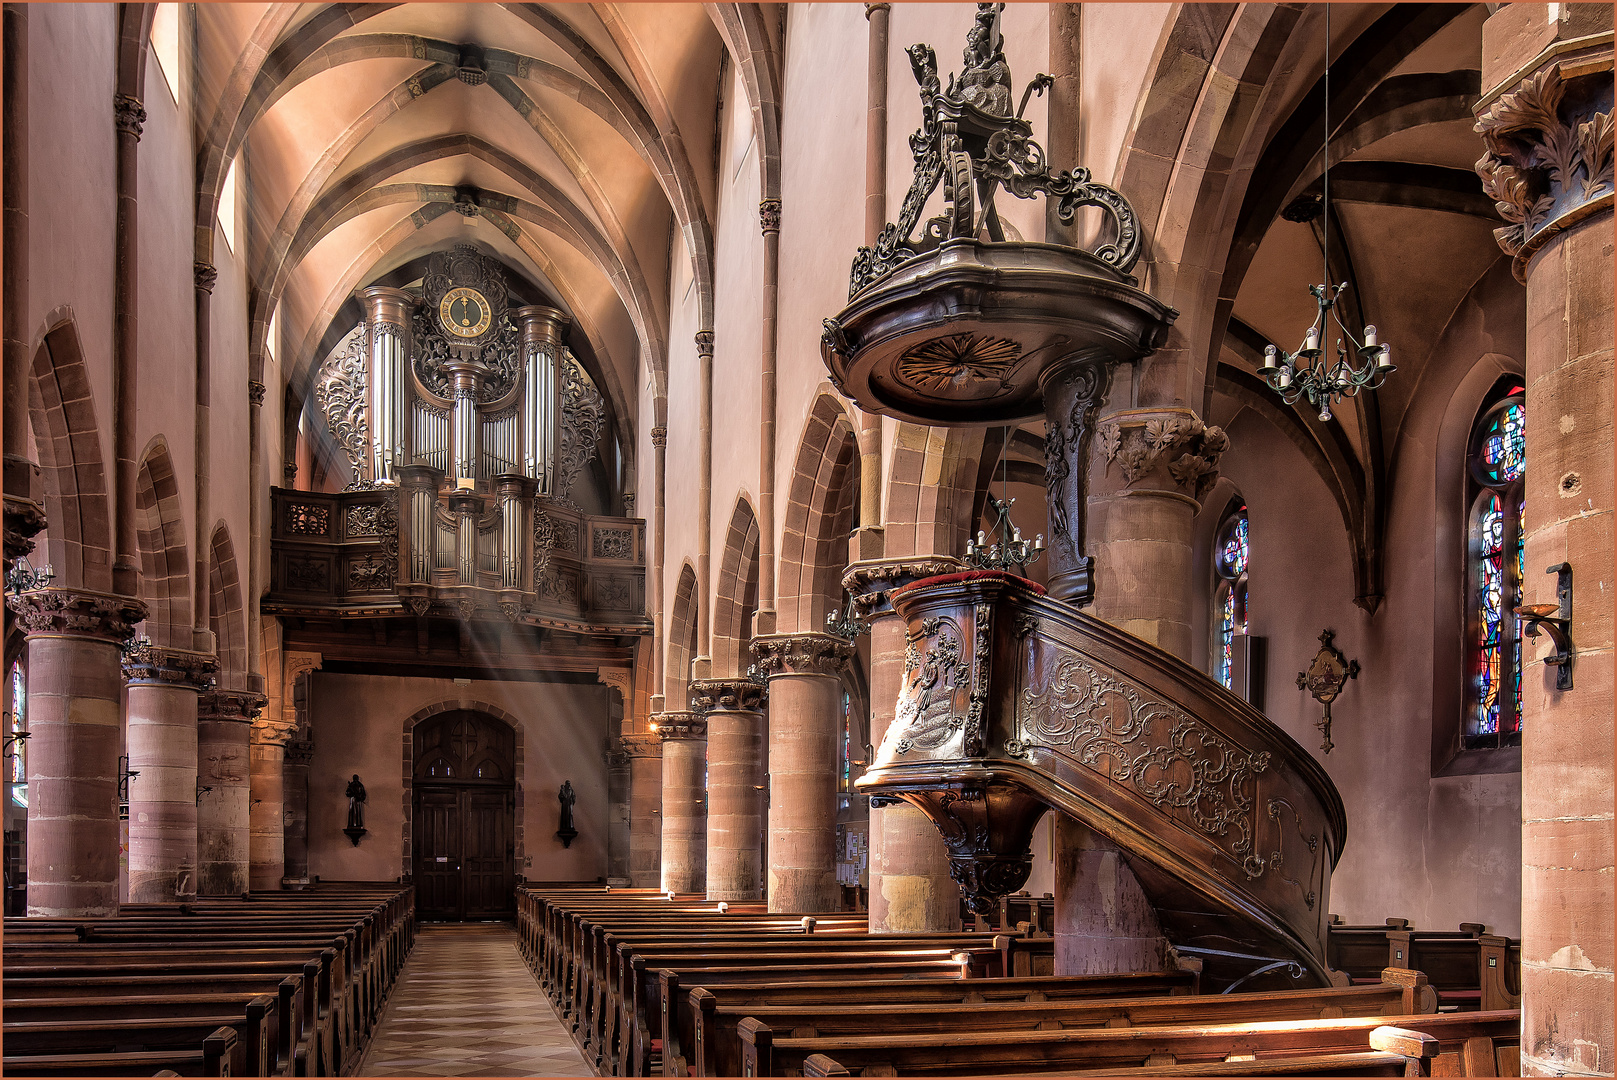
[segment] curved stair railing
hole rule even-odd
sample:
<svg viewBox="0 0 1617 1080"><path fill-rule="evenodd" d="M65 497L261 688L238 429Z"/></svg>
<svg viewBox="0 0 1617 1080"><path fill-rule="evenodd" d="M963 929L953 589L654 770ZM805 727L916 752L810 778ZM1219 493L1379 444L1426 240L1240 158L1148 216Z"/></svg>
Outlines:
<svg viewBox="0 0 1617 1080"><path fill-rule="evenodd" d="M1099 832L1121 848L1175 948L1203 956L1205 982L1218 989L1272 972L1330 983L1324 948L1330 877L1347 835L1344 808L1332 783L1312 757L1274 723L1195 668L1008 573L972 572L924 579L892 592L891 601L908 628L904 682L893 723L869 771L856 783L874 802L904 800L917 806L937 825L948 846L952 872L976 910L986 912L1029 877L1033 828L1047 809L1059 810Z"/></svg>

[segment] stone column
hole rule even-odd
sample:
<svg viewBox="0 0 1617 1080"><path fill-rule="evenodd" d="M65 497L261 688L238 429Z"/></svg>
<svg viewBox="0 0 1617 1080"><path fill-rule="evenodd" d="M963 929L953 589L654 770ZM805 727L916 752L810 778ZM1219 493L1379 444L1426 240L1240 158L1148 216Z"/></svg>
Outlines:
<svg viewBox="0 0 1617 1080"><path fill-rule="evenodd" d="M280 890L285 874L285 794L284 773L286 745L294 731L280 724L269 724L261 720L251 725L249 755L249 887L253 892Z"/></svg>
<svg viewBox="0 0 1617 1080"><path fill-rule="evenodd" d="M825 912L841 910L841 892L835 876L836 803L843 692L840 673L856 651L850 641L824 633L765 635L754 640L751 648L760 668L768 676L770 702L768 759L770 763L768 904L771 912Z"/></svg>
<svg viewBox="0 0 1617 1080"><path fill-rule="evenodd" d="M691 710L704 716L707 724L707 900L756 901L762 897L761 850L762 729L763 687L746 679L708 679L693 681L688 688Z"/></svg>
<svg viewBox="0 0 1617 1080"><path fill-rule="evenodd" d="M288 889L300 889L309 885L308 824L308 796L309 770L314 748L311 740L294 738L286 744L283 766L284 869L280 887Z"/></svg>
<svg viewBox="0 0 1617 1080"><path fill-rule="evenodd" d="M0 79L0 207L3 253L0 257L0 337L3 341L3 416L0 420L0 437L3 441L4 571L9 573L15 560L31 553L34 537L46 525L42 507L32 499L34 466L27 440L29 377L31 365L29 311L29 202L28 13L26 5L10 4L3 8L3 70ZM8 633L11 619L9 609L5 620Z"/></svg>
<svg viewBox="0 0 1617 1080"><path fill-rule="evenodd" d="M251 769L249 743L250 725L265 702L265 695L240 690L215 690L201 695L198 704L198 895L203 896L237 896L249 891L250 844L249 829Z"/></svg>
<svg viewBox="0 0 1617 1080"><path fill-rule="evenodd" d="M132 598L78 590L47 588L5 598L27 636L29 684L29 809L27 847L29 916L98 917L117 916L119 864L118 761L120 755L122 678L119 647L146 616L146 605Z"/></svg>
<svg viewBox="0 0 1617 1080"><path fill-rule="evenodd" d="M902 801L886 804L873 798L870 813L869 886L869 931L876 934L958 930L959 926L959 889L951 877L947 851L939 831L919 809ZM905 628L888 601L890 591L918 579L962 570L964 565L950 556L853 563L843 579L843 587L852 595L859 615L871 626L870 737L873 746L879 748L892 722L902 684L906 646Z"/></svg>
<svg viewBox="0 0 1617 1080"><path fill-rule="evenodd" d="M127 680L127 752L130 775L128 797L128 897L130 903L163 903L194 899L197 891L197 694L212 688L219 661L211 654L145 645L125 657L123 669Z"/></svg>
<svg viewBox="0 0 1617 1080"><path fill-rule="evenodd" d="M705 861L706 849L706 803L704 786L706 722L694 713L679 711L652 715L652 723L663 742L661 812L662 822L660 888L681 893L702 892L706 889Z"/></svg>
<svg viewBox="0 0 1617 1080"><path fill-rule="evenodd" d="M662 740L655 734L633 734L620 737L621 748L629 760L630 778L629 786L630 824L629 849L629 880L631 888L657 888L660 884L662 829L661 810L662 788Z"/></svg>
<svg viewBox="0 0 1617 1080"><path fill-rule="evenodd" d="M1096 556L1096 592L1092 613L1139 638L1190 662L1192 605L1192 533L1200 502L1216 480L1218 460L1230 443L1220 427L1205 425L1191 410L1176 407L1116 411L1101 417L1091 471L1088 503L1090 548Z"/></svg>
<svg viewBox="0 0 1617 1080"><path fill-rule="evenodd" d="M615 746L617 739L609 737L605 757L607 772L608 806L607 825L607 882L613 886L629 884L631 815L630 797L631 773L628 755Z"/></svg>
<svg viewBox="0 0 1617 1080"><path fill-rule="evenodd" d="M1609 579L1613 547L1613 355L1612 8L1608 5L1502 5L1484 24L1477 129L1487 149L1476 168L1508 224L1495 232L1526 289L1526 438L1524 605L1556 605L1556 576L1545 571L1566 563L1573 571L1571 632L1573 689L1559 690L1548 633L1523 641L1522 710L1522 1075L1611 1075L1614 1061L1613 819L1612 788L1613 615Z"/></svg>

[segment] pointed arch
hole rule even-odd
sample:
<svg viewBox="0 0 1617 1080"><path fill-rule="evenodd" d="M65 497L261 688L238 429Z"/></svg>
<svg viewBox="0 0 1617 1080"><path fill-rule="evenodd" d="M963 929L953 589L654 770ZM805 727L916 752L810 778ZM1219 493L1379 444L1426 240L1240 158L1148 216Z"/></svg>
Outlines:
<svg viewBox="0 0 1617 1080"><path fill-rule="evenodd" d="M892 455L888 464L884 548L888 558L920 554L955 554L963 549L965 539L973 526L979 461L982 455L986 428L945 428L899 423L895 435Z"/></svg>
<svg viewBox="0 0 1617 1080"><path fill-rule="evenodd" d="M158 645L191 648L192 639L190 571L178 485L166 440L161 435L154 437L141 458L136 481L135 507L137 540L140 559L139 597L149 606L144 632Z"/></svg>
<svg viewBox="0 0 1617 1080"><path fill-rule="evenodd" d="M47 518L46 548L59 585L106 592L111 590L110 500L97 420L86 362L71 310L64 307L52 312L33 358L29 384L29 409L43 485Z"/></svg>
<svg viewBox="0 0 1617 1080"><path fill-rule="evenodd" d="M219 661L219 686L224 689L246 689L248 669L244 605L236 556L227 526L221 521L212 533L210 567L210 627L216 638L216 648Z"/></svg>
<svg viewBox="0 0 1617 1080"><path fill-rule="evenodd" d="M697 651L698 606L700 602L697 575L688 559L682 567L677 584L667 632L664 688L665 708L677 711L687 707L687 689L690 676L690 663Z"/></svg>
<svg viewBox="0 0 1617 1080"><path fill-rule="evenodd" d="M525 728L518 718L498 707L479 700L465 700L456 698L438 702L419 709L402 721L402 799L403 819L401 843L403 876L414 874L413 851L413 790L415 767L415 728L427 720L444 712L461 710L479 713L511 729L514 734L514 756L516 767L514 781L515 835L514 865L522 867L525 861L524 771L522 767L525 760Z"/></svg>
<svg viewBox="0 0 1617 1080"><path fill-rule="evenodd" d="M748 649L751 639L750 615L757 610L759 532L756 516L746 494L737 497L727 532L715 589L711 647L714 677L737 677L749 666Z"/></svg>
<svg viewBox="0 0 1617 1080"><path fill-rule="evenodd" d="M841 603L840 579L847 560L847 541L858 499L858 471L857 422L841 399L827 389L819 392L807 417L787 489L787 501L783 517L777 606L781 632L820 630L826 613Z"/></svg>

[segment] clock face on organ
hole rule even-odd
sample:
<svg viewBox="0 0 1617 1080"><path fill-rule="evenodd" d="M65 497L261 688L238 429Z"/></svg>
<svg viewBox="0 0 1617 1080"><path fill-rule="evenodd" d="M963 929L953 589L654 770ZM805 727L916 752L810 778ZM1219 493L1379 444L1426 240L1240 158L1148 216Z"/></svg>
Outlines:
<svg viewBox="0 0 1617 1080"><path fill-rule="evenodd" d="M468 287L457 287L446 292L439 304L439 319L445 331L459 338L473 338L481 335L491 327L491 307L487 299L476 290Z"/></svg>

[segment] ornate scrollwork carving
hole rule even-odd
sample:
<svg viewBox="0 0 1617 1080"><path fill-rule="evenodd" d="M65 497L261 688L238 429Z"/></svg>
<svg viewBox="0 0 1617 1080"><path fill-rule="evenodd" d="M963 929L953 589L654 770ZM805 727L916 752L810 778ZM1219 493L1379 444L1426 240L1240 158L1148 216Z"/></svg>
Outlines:
<svg viewBox="0 0 1617 1080"><path fill-rule="evenodd" d="M836 675L841 672L856 653L855 646L844 638L818 632L760 636L752 641L752 654L760 671L767 676L778 674Z"/></svg>
<svg viewBox="0 0 1617 1080"><path fill-rule="evenodd" d="M330 509L326 504L289 502L284 505L283 530L290 535L309 536L324 536L328 534L330 523Z"/></svg>
<svg viewBox="0 0 1617 1080"><path fill-rule="evenodd" d="M1099 428L1099 447L1109 470L1114 463L1118 466L1127 485L1134 485L1160 467L1164 467L1174 483L1192 498L1201 501L1216 481L1219 460L1230 444L1227 434L1217 425L1207 425L1188 411L1167 414L1140 412L1119 415Z"/></svg>
<svg viewBox="0 0 1617 1080"><path fill-rule="evenodd" d="M570 493L578 476L595 452L596 445L605 423L606 402L569 349L562 351L562 422L558 445L554 497L572 505Z"/></svg>
<svg viewBox="0 0 1617 1080"><path fill-rule="evenodd" d="M1269 799L1266 806L1268 818L1276 823L1277 834L1274 849L1267 857L1268 869L1279 874L1283 880L1297 888L1309 910L1313 910L1318 899L1316 891L1311 887L1319 867L1320 846L1318 833L1310 834L1303 831L1301 819L1296 810L1288 800L1279 797ZM1311 855L1311 864L1301 880L1285 875L1287 863L1284 852L1286 836L1285 827L1279 823L1283 807L1292 816L1297 837Z"/></svg>
<svg viewBox="0 0 1617 1080"><path fill-rule="evenodd" d="M345 510L344 532L348 538L376 537L382 535L382 505L378 503L349 505Z"/></svg>
<svg viewBox="0 0 1617 1080"><path fill-rule="evenodd" d="M1180 817L1226 849L1253 879L1264 872L1265 861L1254 854L1254 823L1248 782L1268 767L1268 752L1247 752L1177 706L1147 698L1141 688L1105 672L1079 656L1062 655L1044 688L1025 687L1018 703L1015 737L1024 747L1054 750L1134 791L1160 809Z"/></svg>
<svg viewBox="0 0 1617 1080"><path fill-rule="evenodd" d="M598 527L593 530L592 539L592 557L597 559L632 560L634 556L634 535L631 529Z"/></svg>
<svg viewBox="0 0 1617 1080"><path fill-rule="evenodd" d="M316 406L344 455L356 481L367 472L369 459L367 333L363 324L355 327L329 355L316 374L314 392Z"/></svg>
<svg viewBox="0 0 1617 1080"><path fill-rule="evenodd" d="M975 23L968 33L962 71L940 90L935 52L929 45L915 44L907 50L922 102L922 126L909 138L915 170L896 222L885 225L873 246L859 248L850 273L850 296L887 276L903 263L934 250L945 240L976 236L984 227L995 240L1001 232L991 195L1000 186L1021 199L1043 194L1055 199L1059 219L1069 222L1079 206L1094 206L1104 210L1112 222L1112 238L1091 252L1100 260L1126 273L1139 258L1142 240L1135 213L1119 192L1092 181L1087 169L1051 172L1044 149L1032 137L1032 126L1020 116L1032 94L1041 94L1053 83L1050 75L1036 75L1024 92L1016 115L1012 115L1011 75L994 22L1003 4L979 3ZM927 222L919 238L914 235L925 205L941 181L944 185L945 212Z"/></svg>
<svg viewBox="0 0 1617 1080"><path fill-rule="evenodd" d="M306 558L288 557L283 563L283 583L286 590L300 592L328 592L330 587L330 563L322 558Z"/></svg>
<svg viewBox="0 0 1617 1080"><path fill-rule="evenodd" d="M969 681L969 671L961 665L962 637L958 624L951 618L926 619L919 634L907 634L904 684L889 734L897 753L903 754L915 749L934 749L945 741L965 723L953 710L955 689ZM919 647L924 640L932 642L922 654Z"/></svg>
<svg viewBox="0 0 1617 1080"><path fill-rule="evenodd" d="M389 591L393 588L394 576L392 563L372 551L350 563L348 569L347 588L351 591Z"/></svg>
<svg viewBox="0 0 1617 1080"><path fill-rule="evenodd" d="M553 519L541 512L534 515L533 537L534 541L533 568L533 587L536 592L541 591L541 585L550 562L550 556L555 544L556 537Z"/></svg>
<svg viewBox="0 0 1617 1080"><path fill-rule="evenodd" d="M26 634L60 634L120 642L131 638L135 625L147 617L147 605L135 598L87 591L44 588L6 595L6 604L17 617L17 622Z"/></svg>

